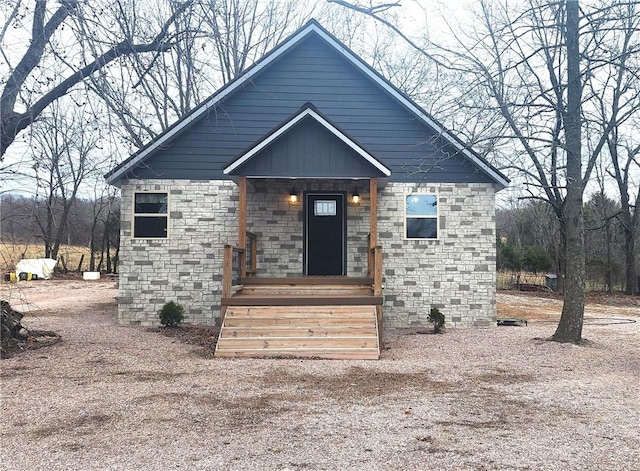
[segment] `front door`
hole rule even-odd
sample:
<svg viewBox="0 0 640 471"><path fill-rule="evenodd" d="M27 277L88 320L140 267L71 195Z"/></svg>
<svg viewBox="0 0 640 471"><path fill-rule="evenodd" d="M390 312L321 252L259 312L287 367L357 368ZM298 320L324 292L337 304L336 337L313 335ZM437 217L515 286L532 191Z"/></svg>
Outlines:
<svg viewBox="0 0 640 471"><path fill-rule="evenodd" d="M305 200L305 275L346 275L346 220L345 195L336 193L327 194L319 193L305 193Z"/></svg>

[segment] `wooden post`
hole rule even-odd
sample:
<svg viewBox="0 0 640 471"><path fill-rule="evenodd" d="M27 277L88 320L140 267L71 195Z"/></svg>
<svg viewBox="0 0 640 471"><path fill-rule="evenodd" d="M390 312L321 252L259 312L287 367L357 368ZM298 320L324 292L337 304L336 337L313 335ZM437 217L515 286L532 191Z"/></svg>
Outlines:
<svg viewBox="0 0 640 471"><path fill-rule="evenodd" d="M383 347L383 306L381 305L376 305L376 314L378 329L378 338L379 350L382 351Z"/></svg>
<svg viewBox="0 0 640 471"><path fill-rule="evenodd" d="M240 277L242 281L246 276L246 236L247 200L247 181L246 176L241 176L239 182L239 200L238 223L238 228L239 232L238 237L238 248L242 250L239 254L240 272Z"/></svg>
<svg viewBox="0 0 640 471"><path fill-rule="evenodd" d="M370 227L367 251L368 249L368 277L374 277L374 255L372 250L377 244L377 178L370 178L370 187L369 191L370 195Z"/></svg>
<svg viewBox="0 0 640 471"><path fill-rule="evenodd" d="M382 296L382 247L378 245L375 247L374 256L374 296Z"/></svg>
<svg viewBox="0 0 640 471"><path fill-rule="evenodd" d="M368 249L367 252L367 265L368 269L367 273L369 278L373 278L374 266L374 255L372 247L371 249L370 238L370 233L367 238L367 245Z"/></svg>
<svg viewBox="0 0 640 471"><path fill-rule="evenodd" d="M374 296L382 296L382 281L383 275L382 258L382 247L378 244L374 249ZM379 348L382 349L383 345L382 341L383 337L383 305L376 305L376 313L378 328L378 336Z"/></svg>
<svg viewBox="0 0 640 471"><path fill-rule="evenodd" d="M256 276L257 266L257 239L255 235L251 234L252 238L251 251L251 265L250 269L252 276Z"/></svg>
<svg viewBox="0 0 640 471"><path fill-rule="evenodd" d="M224 246L223 265L223 269L222 298L227 298L231 297L232 286L233 268L233 247L228 244ZM221 323L224 319L224 316L226 312L226 306L221 306Z"/></svg>
<svg viewBox="0 0 640 471"><path fill-rule="evenodd" d="M371 178L370 181L370 234L369 245L368 249L374 248L377 244L377 193L378 183L377 178Z"/></svg>

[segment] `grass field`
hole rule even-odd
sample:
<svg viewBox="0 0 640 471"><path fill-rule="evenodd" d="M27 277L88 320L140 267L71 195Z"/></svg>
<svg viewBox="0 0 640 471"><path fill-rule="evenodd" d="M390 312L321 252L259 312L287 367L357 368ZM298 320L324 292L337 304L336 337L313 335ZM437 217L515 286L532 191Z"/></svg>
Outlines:
<svg viewBox="0 0 640 471"><path fill-rule="evenodd" d="M498 271L497 276L497 289L507 290L516 288L518 281L518 273L509 271ZM520 272L520 284L546 286L546 281L545 277L547 273L542 273L536 274L534 273ZM585 287L586 291L604 291L605 287L602 280L587 279ZM624 291L624 286L620 284L618 285L614 285L614 291ZM549 274L553 274L553 272L549 272Z"/></svg>
<svg viewBox="0 0 640 471"><path fill-rule="evenodd" d="M44 257L44 244L23 243L25 244L1 242L0 245L0 271L7 272L14 270L16 263L24 258L31 259ZM58 267L63 268L61 256L69 271L77 271L82 256L84 255L83 263L80 271L88 269L90 255L90 251L88 247L61 245L58 256Z"/></svg>
<svg viewBox="0 0 640 471"><path fill-rule="evenodd" d="M515 272L505 271L499 271L497 274L497 289L512 289L518 284L518 274L520 277L519 284L527 284L543 286L545 285L545 274L523 273L519 274Z"/></svg>

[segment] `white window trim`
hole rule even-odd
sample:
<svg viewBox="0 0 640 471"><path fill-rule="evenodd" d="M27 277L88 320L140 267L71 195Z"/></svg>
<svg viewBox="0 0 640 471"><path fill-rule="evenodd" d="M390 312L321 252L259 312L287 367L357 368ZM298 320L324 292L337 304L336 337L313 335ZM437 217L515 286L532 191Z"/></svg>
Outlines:
<svg viewBox="0 0 640 471"><path fill-rule="evenodd" d="M132 213L132 217L131 238L137 240L167 240L170 236L170 192L166 190L147 190L145 191L134 191L133 196ZM135 237L135 217L146 217L166 217L167 221L166 228L166 237ZM149 194L157 194L162 193L166 194L167 206L167 213L138 213L135 211L136 205L136 194Z"/></svg>
<svg viewBox="0 0 640 471"><path fill-rule="evenodd" d="M403 224L403 239L407 241L435 241L441 239L440 224L440 198L438 192L414 191L404 192L403 201L403 217L404 215ZM436 215L432 216L431 215L425 216L407 216L407 197L411 195L418 195L435 196L437 201L437 206ZM411 238L407 237L407 218L416 219L436 219L437 238Z"/></svg>

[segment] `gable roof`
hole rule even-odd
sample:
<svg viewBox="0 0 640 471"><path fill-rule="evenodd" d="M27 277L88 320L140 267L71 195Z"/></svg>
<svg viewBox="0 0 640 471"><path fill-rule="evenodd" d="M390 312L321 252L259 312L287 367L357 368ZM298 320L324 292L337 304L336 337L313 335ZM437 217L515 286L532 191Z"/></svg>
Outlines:
<svg viewBox="0 0 640 471"><path fill-rule="evenodd" d="M373 167L366 175L372 177L387 177L391 176L391 170L318 112L311 103L306 103L299 111L252 146L245 152L228 164L222 172L226 175L247 175L239 170L244 166L261 155L261 152L277 141L283 138L295 128L304 121L312 120L344 144L367 163L369 167ZM321 174L312 175L317 178L328 177L336 177L326 170ZM324 159L319 165L325 164L324 169L330 167L333 162ZM365 175L342 175L342 178L361 177ZM260 177L269 176L273 177L286 175L266 175L250 175L254 177ZM299 177L308 175L294 175Z"/></svg>
<svg viewBox="0 0 640 471"><path fill-rule="evenodd" d="M376 84L429 128L451 145L461 155L487 175L501 187L507 187L509 179L455 136L397 88L327 31L315 20L310 20L303 27L280 44L248 69L240 76L223 87L211 97L193 110L142 149L104 175L108 182L113 184L157 151L165 146L187 129L204 117L226 98L243 87L261 72L284 55L312 33L316 35Z"/></svg>

